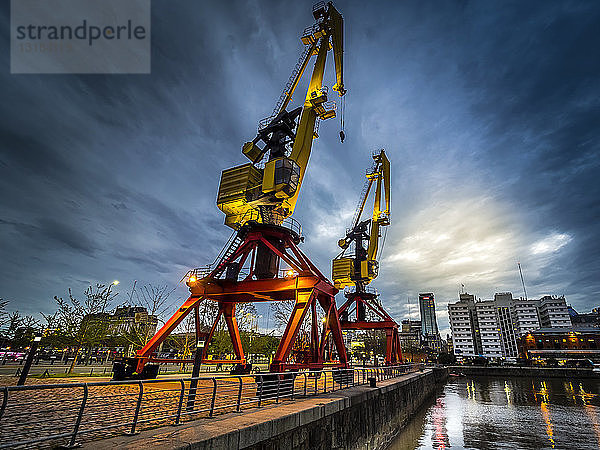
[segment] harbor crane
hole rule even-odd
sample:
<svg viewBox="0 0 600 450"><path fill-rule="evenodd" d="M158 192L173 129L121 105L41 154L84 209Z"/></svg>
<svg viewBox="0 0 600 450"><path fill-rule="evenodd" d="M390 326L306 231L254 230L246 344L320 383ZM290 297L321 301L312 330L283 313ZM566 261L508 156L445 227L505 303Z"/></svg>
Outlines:
<svg viewBox="0 0 600 450"><path fill-rule="evenodd" d="M343 330L383 330L386 334L386 364L394 364L402 362L402 356L399 335L399 325L385 310L379 301L378 294L367 286L378 276L379 270L378 254L380 247L381 230L390 224L390 163L383 149L373 154L373 166L365 172L367 179L360 197L358 206L345 237L339 240L338 244L342 251L332 262L332 278L337 289L354 288L345 291L346 302L338 309ZM361 220L371 190L375 193L372 216L366 220ZM353 320L349 319L353 315Z"/></svg>
<svg viewBox="0 0 600 450"><path fill-rule="evenodd" d="M343 19L332 3L319 2L313 8L314 24L305 29L301 37L304 49L271 115L259 123L257 137L243 145L242 152L251 162L222 171L216 204L225 215L225 224L235 231L213 264L189 271L184 278L191 295L164 325L134 357L126 359L115 367L115 378L155 377L159 366L147 363L173 362L173 360L158 357L155 350L192 310L195 315L197 352L194 364L235 364L232 373L241 374L249 373L251 369L243 350L236 317L236 304L252 302L295 301L292 313L270 367L271 372L295 371L305 369L317 371L326 365L333 368L346 368L348 364L335 298L338 289L330 282L298 247L303 238L300 225L290 217L294 211L308 164L313 142L318 136L319 121L336 117L335 104L329 100L329 90L323 83L328 52L333 51L336 82L332 88L340 97L346 94L343 77ZM225 321L235 356L233 360L207 359L208 346L222 316ZM313 55L316 57L304 102L301 106L288 110L293 95ZM218 306L218 313L207 333L200 329L199 304L206 301L215 301ZM309 351L302 352L302 358L294 358L293 348L301 326L308 317L311 321ZM317 307L322 308L326 323L324 327L317 319ZM325 349L332 340L336 350L327 355Z"/></svg>

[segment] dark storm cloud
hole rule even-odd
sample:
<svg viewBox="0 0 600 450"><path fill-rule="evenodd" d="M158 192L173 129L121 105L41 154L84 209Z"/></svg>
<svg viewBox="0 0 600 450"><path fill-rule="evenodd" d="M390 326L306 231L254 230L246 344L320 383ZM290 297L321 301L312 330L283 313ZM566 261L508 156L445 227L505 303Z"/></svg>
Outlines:
<svg viewBox="0 0 600 450"><path fill-rule="evenodd" d="M84 234L78 230L73 228L64 223L60 223L52 219L46 218L42 218L40 221L40 239L49 239L54 240L63 245L72 249L80 251L87 254L93 254L97 247L95 243Z"/></svg>
<svg viewBox="0 0 600 450"><path fill-rule="evenodd" d="M515 261L521 259L533 294L565 294L580 310L591 308L599 291L600 248L595 227L599 216L598 125L600 95L597 23L600 10L593 2L407 2L342 2L337 5L346 18L346 144L339 144L336 120L322 123L294 217L302 222L307 236L304 249L327 274L339 240L352 217L373 149L385 147L392 162L393 206L381 274L376 283L384 302L400 318L408 312L405 296L433 290L442 305L453 299L462 281L483 297L491 297L496 289L519 292ZM2 3L0 54L3 101L0 105L0 199L1 292L24 312L48 310L53 295L94 282L139 280L175 284L190 267L209 264L230 235L214 203L221 170L244 162L239 147L254 137L258 120L269 115L302 48L298 36L311 22L311 3L261 2L171 2L154 0L152 4L152 71L151 75L17 76L9 74L8 2ZM40 282L31 286L30 273L35 273Z"/></svg>
<svg viewBox="0 0 600 450"><path fill-rule="evenodd" d="M489 39L479 41L475 44L480 61L472 65L462 64L460 72L467 86L480 93L472 104L473 114L488 125L484 136L491 146L482 156L482 164L489 165L488 175L498 180L512 171L514 181L503 192L522 211L530 211L528 220L542 230L560 229L574 236L573 249L565 253L555 267L549 268L545 275L550 279L562 279L570 285L568 292L587 290L590 296L598 292L598 285L588 283L597 271L598 249L596 223L599 213L600 184L597 179L600 105L600 60L594 56L600 42L597 24L600 19L600 10L590 4L562 2L542 5L523 4L522 8L500 14L488 14L488 19L476 28L480 36L484 27L495 30Z"/></svg>

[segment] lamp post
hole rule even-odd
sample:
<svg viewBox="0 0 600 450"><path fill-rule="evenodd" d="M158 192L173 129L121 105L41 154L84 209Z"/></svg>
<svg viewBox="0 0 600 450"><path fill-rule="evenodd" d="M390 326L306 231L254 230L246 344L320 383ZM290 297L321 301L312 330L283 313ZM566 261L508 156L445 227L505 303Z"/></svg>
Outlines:
<svg viewBox="0 0 600 450"><path fill-rule="evenodd" d="M23 370L17 383L18 386L21 386L25 384L32 362L41 340L41 336L36 336L33 340L32 344L31 344Z"/></svg>

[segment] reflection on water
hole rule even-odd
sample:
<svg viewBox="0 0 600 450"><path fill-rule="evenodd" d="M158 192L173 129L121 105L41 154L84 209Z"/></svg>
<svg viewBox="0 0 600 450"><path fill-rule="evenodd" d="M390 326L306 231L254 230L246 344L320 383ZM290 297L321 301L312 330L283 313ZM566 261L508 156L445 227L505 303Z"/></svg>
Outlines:
<svg viewBox="0 0 600 450"><path fill-rule="evenodd" d="M580 381L568 381L556 379L545 379L514 378L508 380L497 378L480 377L475 379L462 378L449 381L437 398L420 411L391 444L390 450L466 448L479 448L530 449L553 448L600 449L600 382L592 380Z"/></svg>

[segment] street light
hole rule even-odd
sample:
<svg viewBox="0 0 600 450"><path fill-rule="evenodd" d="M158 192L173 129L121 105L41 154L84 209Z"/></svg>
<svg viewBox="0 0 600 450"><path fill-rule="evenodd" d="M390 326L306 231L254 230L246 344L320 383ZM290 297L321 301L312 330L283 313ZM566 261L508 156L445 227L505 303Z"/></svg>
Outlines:
<svg viewBox="0 0 600 450"><path fill-rule="evenodd" d="M115 286L119 284L119 281L118 280L114 280L112 283L112 285L116 285Z"/></svg>

